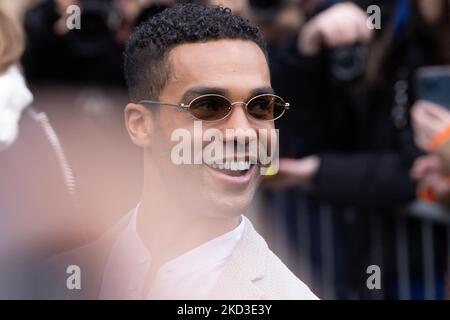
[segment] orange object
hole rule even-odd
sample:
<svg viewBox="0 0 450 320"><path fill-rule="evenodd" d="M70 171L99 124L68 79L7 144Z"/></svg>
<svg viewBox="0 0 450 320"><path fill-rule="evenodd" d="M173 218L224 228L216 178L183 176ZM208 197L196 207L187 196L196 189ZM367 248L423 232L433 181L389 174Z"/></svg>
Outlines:
<svg viewBox="0 0 450 320"><path fill-rule="evenodd" d="M434 152L442 146L446 141L450 139L450 126L448 126L448 127L433 137L432 141L429 146L428 149L430 152Z"/></svg>
<svg viewBox="0 0 450 320"><path fill-rule="evenodd" d="M429 152L434 152L440 148L446 141L450 140L450 126L449 126L434 136L428 148ZM423 189L418 191L418 198L425 201L430 202L438 202L437 196L430 190L428 189Z"/></svg>
<svg viewBox="0 0 450 320"><path fill-rule="evenodd" d="M427 202L431 202L435 203L439 201L438 200L436 196L431 190L427 189L423 189L418 192L418 198L422 200Z"/></svg>
<svg viewBox="0 0 450 320"><path fill-rule="evenodd" d="M428 202L438 203L439 201L438 197L429 189L427 188L422 188L417 191L417 197L422 200ZM450 176L449 174L448 179L450 182Z"/></svg>

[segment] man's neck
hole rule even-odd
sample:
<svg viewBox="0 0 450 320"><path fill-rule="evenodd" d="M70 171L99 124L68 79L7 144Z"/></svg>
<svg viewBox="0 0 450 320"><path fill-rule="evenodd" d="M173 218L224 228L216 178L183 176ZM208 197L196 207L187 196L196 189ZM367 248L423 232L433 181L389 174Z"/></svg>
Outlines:
<svg viewBox="0 0 450 320"><path fill-rule="evenodd" d="M200 209L196 209L188 204L180 204L179 201L174 201L174 196L178 195L166 186L167 176L157 169L157 166L152 164L152 155L150 154L143 160L146 165L144 171L144 179L142 195L137 217L137 230L144 244L148 249L152 257L152 264L161 263L161 265L207 242L236 228L239 224L240 216L220 217L202 215Z"/></svg>
<svg viewBox="0 0 450 320"><path fill-rule="evenodd" d="M185 212L179 208L168 202L160 206L162 197L152 198L153 199L143 198L138 209L137 224L137 230L144 244L151 253L153 263L161 265L217 237L233 230L239 225L240 217L219 218L215 218L203 216L196 216L191 213Z"/></svg>

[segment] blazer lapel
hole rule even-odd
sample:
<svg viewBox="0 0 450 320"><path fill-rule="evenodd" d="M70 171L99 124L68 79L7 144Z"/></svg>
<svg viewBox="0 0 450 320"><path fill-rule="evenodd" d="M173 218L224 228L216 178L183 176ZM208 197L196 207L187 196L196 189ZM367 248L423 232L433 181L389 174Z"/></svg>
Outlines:
<svg viewBox="0 0 450 320"><path fill-rule="evenodd" d="M268 248L266 243L262 237L257 233L252 224L245 216L245 227L244 232L240 241L236 247L225 268L214 287L209 296L210 299L237 300L259 300L263 298L263 293L256 283L265 276L267 252Z"/></svg>

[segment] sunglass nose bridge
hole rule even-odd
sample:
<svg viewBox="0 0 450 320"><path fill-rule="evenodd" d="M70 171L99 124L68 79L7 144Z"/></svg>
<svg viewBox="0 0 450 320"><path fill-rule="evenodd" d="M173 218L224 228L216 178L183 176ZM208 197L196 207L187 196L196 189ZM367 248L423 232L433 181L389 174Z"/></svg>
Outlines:
<svg viewBox="0 0 450 320"><path fill-rule="evenodd" d="M239 101L231 103L231 106L234 107L236 105L242 104L244 108L245 107L247 106L247 103L246 103L242 101Z"/></svg>

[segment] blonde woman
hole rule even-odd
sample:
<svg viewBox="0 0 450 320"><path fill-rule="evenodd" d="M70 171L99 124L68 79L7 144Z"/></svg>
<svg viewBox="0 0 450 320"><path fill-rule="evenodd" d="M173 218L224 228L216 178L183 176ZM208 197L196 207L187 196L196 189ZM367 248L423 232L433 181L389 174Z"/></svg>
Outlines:
<svg viewBox="0 0 450 320"><path fill-rule="evenodd" d="M60 142L45 113L37 111L30 106L33 100L33 96L27 87L19 63L24 47L24 36L17 16L8 13L0 7L0 298L32 298L27 276L33 274L33 268L39 260L54 252L67 248L69 237L80 238L72 234L78 231L75 224L77 219L75 199L75 184L71 169L67 161Z"/></svg>

